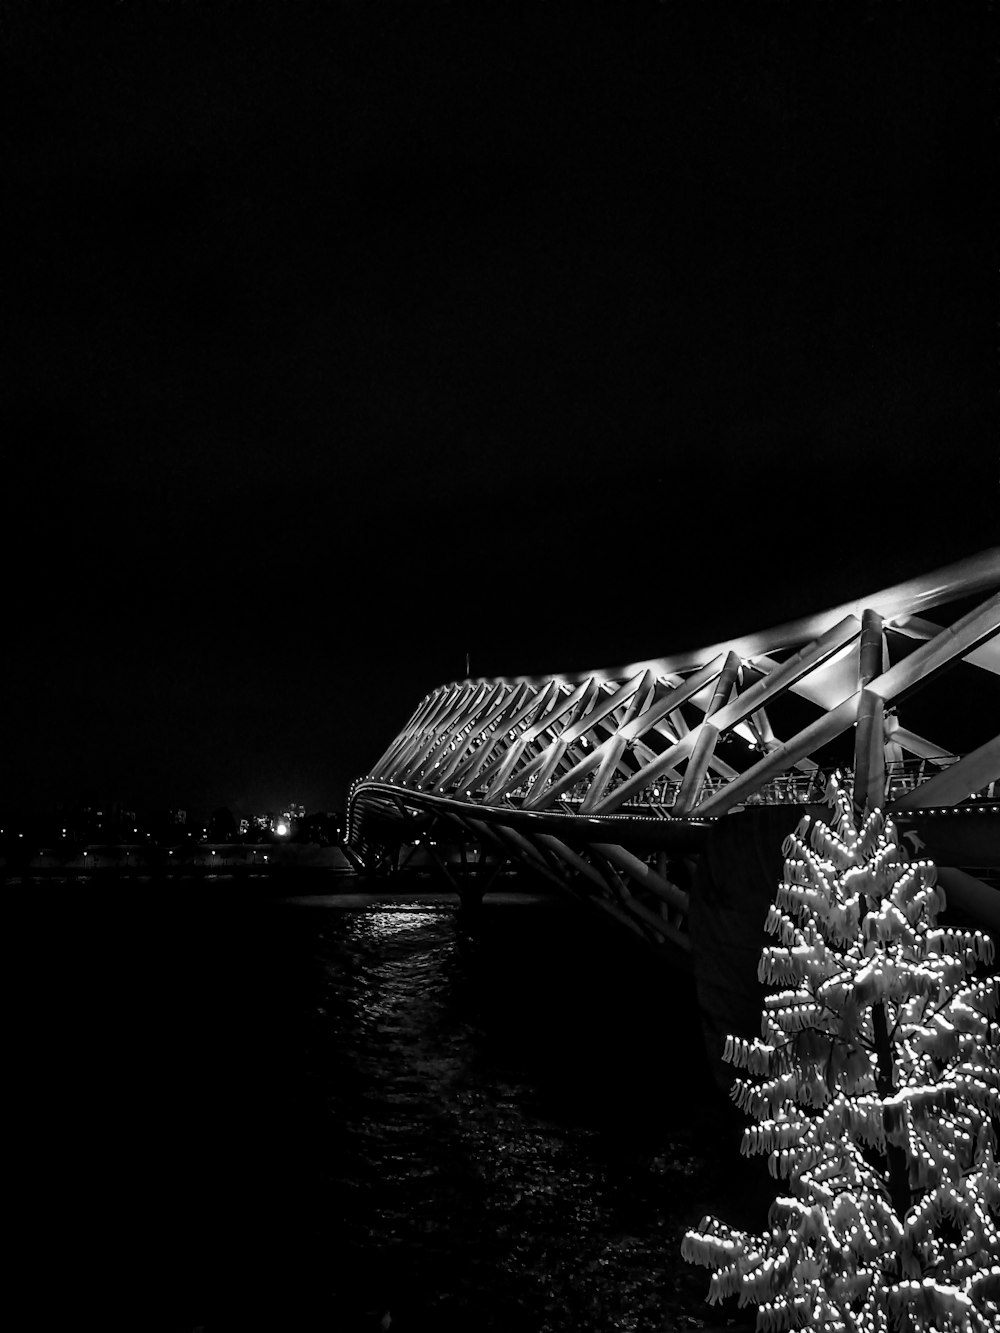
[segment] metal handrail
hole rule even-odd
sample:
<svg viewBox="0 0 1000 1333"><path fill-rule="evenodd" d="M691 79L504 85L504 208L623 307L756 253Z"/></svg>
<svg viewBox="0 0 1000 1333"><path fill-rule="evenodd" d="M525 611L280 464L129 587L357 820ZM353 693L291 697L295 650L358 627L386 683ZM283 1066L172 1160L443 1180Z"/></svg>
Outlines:
<svg viewBox="0 0 1000 1333"><path fill-rule="evenodd" d="M854 776L852 767L831 766L803 772L790 772L776 776L756 791L748 795L742 804L746 806L810 804L823 800L829 778L838 772L845 783L852 783ZM926 778L951 766L961 757L956 755L941 755L930 758L917 757L886 762L884 797L890 801L919 786ZM622 813L638 811L667 819L680 793L681 783L665 780L653 783L622 804ZM583 779L561 797L560 804L565 811L573 812L585 798L591 779ZM702 798L726 786L726 778L706 776L702 789ZM533 790L534 784L530 780L525 786L512 789L508 794L511 804L517 804ZM979 794L991 800L1000 788L1000 783L991 783ZM617 774L607 786L610 791L625 780Z"/></svg>

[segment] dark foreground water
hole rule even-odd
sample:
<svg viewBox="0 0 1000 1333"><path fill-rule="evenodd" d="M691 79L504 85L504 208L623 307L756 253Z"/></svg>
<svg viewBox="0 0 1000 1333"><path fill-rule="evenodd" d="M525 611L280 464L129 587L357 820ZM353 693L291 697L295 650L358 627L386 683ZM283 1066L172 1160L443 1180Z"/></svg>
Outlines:
<svg viewBox="0 0 1000 1333"><path fill-rule="evenodd" d="M321 899L281 900L222 880L200 885L52 886L8 889L7 954L17 985L15 1103L22 1112L13 1139L19 1240L12 1260L30 1294L34 1328L70 1318L103 1328L241 1330L377 1329L388 1312L393 1330L508 1330L512 1333L600 1333L724 1326L728 1315L702 1304L708 1276L678 1259L682 1231L710 1209L736 1222L763 1223L760 1176L738 1157L739 1124L709 1081L688 983L608 924L567 905L503 897L469 930L448 901L330 906Z"/></svg>

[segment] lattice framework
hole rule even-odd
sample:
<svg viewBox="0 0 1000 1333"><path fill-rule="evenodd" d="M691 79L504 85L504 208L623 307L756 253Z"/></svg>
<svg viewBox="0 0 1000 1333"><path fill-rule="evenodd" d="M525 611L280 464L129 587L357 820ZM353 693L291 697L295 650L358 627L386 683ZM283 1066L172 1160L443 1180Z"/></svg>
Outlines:
<svg viewBox="0 0 1000 1333"><path fill-rule="evenodd" d="M734 810L758 803L818 800L834 746L854 729L847 746L857 808L881 804L895 812L953 806L975 793L996 796L1000 774L1000 546L928 575L784 626L692 652L611 669L548 676L460 680L439 687L426 696L367 776L351 788L350 839L361 848L366 810L398 818L415 839L431 814L479 857L478 867L516 861L586 896L642 932L686 947L687 893L668 869L697 847L696 831ZM907 700L961 661L996 688L996 707L975 718L983 740L958 756L936 738L904 726ZM944 682L942 712L963 707ZM975 604L953 618L941 612L971 598Z"/></svg>

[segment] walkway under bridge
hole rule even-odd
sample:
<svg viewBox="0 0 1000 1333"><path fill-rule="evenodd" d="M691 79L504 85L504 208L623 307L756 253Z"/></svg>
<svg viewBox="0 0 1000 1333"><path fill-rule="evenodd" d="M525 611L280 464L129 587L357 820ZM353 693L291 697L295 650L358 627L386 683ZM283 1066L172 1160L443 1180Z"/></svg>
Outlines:
<svg viewBox="0 0 1000 1333"><path fill-rule="evenodd" d="M913 847L936 859L951 901L989 928L1000 929L1000 548L784 626L704 648L618 668L546 676L460 680L427 694L368 775L351 785L347 844L361 867L374 874L430 860L467 900L475 900L507 867L526 868L599 909L651 942L687 956L692 948L692 917L709 850L742 829L792 829L803 806L820 806L828 772L848 773L859 810L876 803L889 807Z"/></svg>

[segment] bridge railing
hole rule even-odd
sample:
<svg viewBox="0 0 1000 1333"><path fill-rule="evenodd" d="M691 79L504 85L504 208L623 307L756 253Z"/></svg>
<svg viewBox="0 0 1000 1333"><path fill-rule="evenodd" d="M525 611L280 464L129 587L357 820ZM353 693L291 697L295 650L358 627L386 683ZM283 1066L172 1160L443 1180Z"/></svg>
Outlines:
<svg viewBox="0 0 1000 1333"><path fill-rule="evenodd" d="M841 765L779 775L746 797L745 806L810 804L822 801L829 779L834 772L839 772L845 781L853 783L854 771ZM885 770L885 801L890 802L918 787L930 776L947 768L958 761L959 755L941 755L930 758L914 758L887 762ZM651 785L624 802L620 808L623 813L668 818L679 796L681 783L673 781L662 781ZM564 811L576 813L586 796L590 783L586 779L562 795L559 804ZM727 784L727 778L707 776L703 783L702 796L707 797ZM517 806L534 790L531 782L508 792L508 801ZM992 782L980 792L969 794L993 800L1000 792L1000 782ZM625 780L618 776L609 783L609 790L613 790Z"/></svg>

